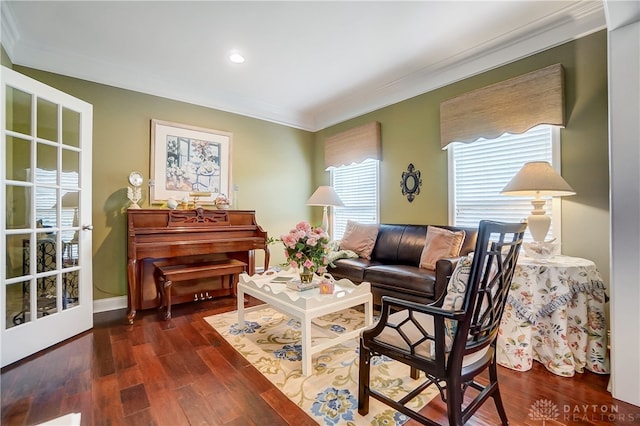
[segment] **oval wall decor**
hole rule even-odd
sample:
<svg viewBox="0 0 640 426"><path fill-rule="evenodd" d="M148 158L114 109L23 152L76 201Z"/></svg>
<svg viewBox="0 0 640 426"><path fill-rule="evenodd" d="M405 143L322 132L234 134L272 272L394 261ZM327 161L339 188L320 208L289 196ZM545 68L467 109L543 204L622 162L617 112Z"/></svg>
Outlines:
<svg viewBox="0 0 640 426"><path fill-rule="evenodd" d="M414 197L420 193L420 186L422 185L422 181L420 175L420 171L415 170L414 164L410 163L406 171L402 173L402 179L400 185L402 189L402 194L407 196L408 201L411 202L416 198Z"/></svg>

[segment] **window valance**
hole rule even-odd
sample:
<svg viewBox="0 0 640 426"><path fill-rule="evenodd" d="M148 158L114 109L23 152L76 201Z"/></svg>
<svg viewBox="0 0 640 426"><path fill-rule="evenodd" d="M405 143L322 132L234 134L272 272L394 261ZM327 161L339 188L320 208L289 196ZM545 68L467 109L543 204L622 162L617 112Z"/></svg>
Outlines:
<svg viewBox="0 0 640 426"><path fill-rule="evenodd" d="M480 138L494 138L505 133L519 134L539 124L546 124L564 126L564 71L561 64L557 64L473 91L442 102L440 107L441 123L441 145L444 149L450 142L472 142Z"/></svg>
<svg viewBox="0 0 640 426"><path fill-rule="evenodd" d="M344 131L329 137L325 141L325 168L333 167L337 167L354 163L359 163L367 159L380 159L380 142L381 128L379 122L373 122Z"/></svg>

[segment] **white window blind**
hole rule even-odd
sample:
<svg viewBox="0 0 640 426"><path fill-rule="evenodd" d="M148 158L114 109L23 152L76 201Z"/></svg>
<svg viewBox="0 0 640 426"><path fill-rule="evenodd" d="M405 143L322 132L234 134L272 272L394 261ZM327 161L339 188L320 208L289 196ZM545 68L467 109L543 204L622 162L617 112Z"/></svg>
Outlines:
<svg viewBox="0 0 640 426"><path fill-rule="evenodd" d="M332 237L337 240L341 239L345 231L347 220L370 224L378 222L378 192L379 161L370 159L359 163L331 169L331 177L332 185L336 192L344 203L344 207L333 207L333 228Z"/></svg>
<svg viewBox="0 0 640 426"><path fill-rule="evenodd" d="M554 135L560 134L551 126L536 126L523 134L505 134L497 138L488 140L482 139L469 144L455 143L448 147L449 159L449 176L450 222L456 226L464 226L477 227L480 220L485 219L510 222L519 222L525 219L532 211L531 197L507 196L499 193L527 161L547 161L553 165L555 147L559 145L554 140ZM547 200L544 208L552 219L549 235L554 235L554 226L559 229L559 201L556 208L552 208L551 197L542 197ZM532 237L527 229L525 240L532 241ZM554 214L558 217L554 221Z"/></svg>

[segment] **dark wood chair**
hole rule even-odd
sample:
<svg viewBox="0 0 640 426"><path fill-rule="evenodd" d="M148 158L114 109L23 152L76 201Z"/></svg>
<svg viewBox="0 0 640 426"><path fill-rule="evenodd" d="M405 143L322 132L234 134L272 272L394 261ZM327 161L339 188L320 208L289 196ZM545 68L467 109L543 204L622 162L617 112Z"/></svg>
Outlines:
<svg viewBox="0 0 640 426"><path fill-rule="evenodd" d="M512 224L481 220L474 254L459 262L454 272L445 293L437 302L428 305L415 303L387 296L383 297L379 323L361 333L360 350L358 412L363 415L368 414L370 396L375 398L404 414L424 424L439 425L423 415L407 407L408 402L432 384L437 386L447 406L449 425L463 425L488 398L493 398L502 423L507 426L508 422L499 391L495 350L496 339L521 245L526 224ZM409 366L412 378L418 379L420 370L427 376L414 391L397 400L370 387L370 359L381 354ZM475 381L475 377L488 368L490 381L486 386ZM473 400L463 404L465 391L474 388Z"/></svg>

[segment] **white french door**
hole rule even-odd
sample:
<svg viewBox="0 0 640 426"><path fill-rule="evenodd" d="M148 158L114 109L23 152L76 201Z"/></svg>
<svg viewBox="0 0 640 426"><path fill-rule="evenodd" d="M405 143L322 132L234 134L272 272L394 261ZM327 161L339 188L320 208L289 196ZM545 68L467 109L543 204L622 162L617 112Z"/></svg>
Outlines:
<svg viewBox="0 0 640 426"><path fill-rule="evenodd" d="M2 66L1 72L2 98L0 161L1 194L0 201L0 277L2 284L0 296L1 363L3 367L93 327L91 202L92 105Z"/></svg>

